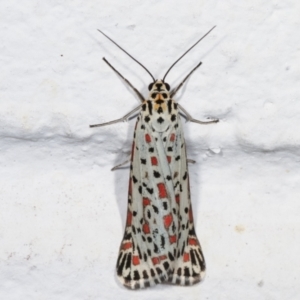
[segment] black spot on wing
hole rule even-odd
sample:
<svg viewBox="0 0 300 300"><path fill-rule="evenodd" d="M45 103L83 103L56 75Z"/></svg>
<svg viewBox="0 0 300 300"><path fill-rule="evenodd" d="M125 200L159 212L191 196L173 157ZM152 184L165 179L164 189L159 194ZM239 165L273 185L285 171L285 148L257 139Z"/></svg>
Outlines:
<svg viewBox="0 0 300 300"><path fill-rule="evenodd" d="M174 122L176 119L176 115L174 114L172 114L171 118L171 122L172 120Z"/></svg>
<svg viewBox="0 0 300 300"><path fill-rule="evenodd" d="M169 268L169 263L168 262L164 262L163 265L165 270L167 271Z"/></svg>
<svg viewBox="0 0 300 300"><path fill-rule="evenodd" d="M136 270L135 269L133 279L135 280L139 280L140 278L139 272Z"/></svg>
<svg viewBox="0 0 300 300"><path fill-rule="evenodd" d="M165 246L165 239L163 235L161 235L161 246L164 250Z"/></svg>
<svg viewBox="0 0 300 300"><path fill-rule="evenodd" d="M139 246L137 246L138 254L139 254L139 258L142 259L142 256Z"/></svg>
<svg viewBox="0 0 300 300"><path fill-rule="evenodd" d="M161 176L161 175L158 171L154 170L153 173L154 177L156 178L160 178Z"/></svg>
<svg viewBox="0 0 300 300"><path fill-rule="evenodd" d="M169 259L172 261L174 261L174 257L170 251L168 254Z"/></svg>
<svg viewBox="0 0 300 300"><path fill-rule="evenodd" d="M153 194L153 188L146 188L149 194Z"/></svg>
<svg viewBox="0 0 300 300"><path fill-rule="evenodd" d="M168 100L167 104L168 106L168 111L170 115L172 111L172 100Z"/></svg>
<svg viewBox="0 0 300 300"><path fill-rule="evenodd" d="M166 211L168 208L168 206L167 202L163 202L163 206Z"/></svg>
<svg viewBox="0 0 300 300"><path fill-rule="evenodd" d="M131 263L131 253L130 252L127 254L127 258L125 267L126 269L130 269Z"/></svg>
<svg viewBox="0 0 300 300"><path fill-rule="evenodd" d="M184 275L185 277L189 277L190 276L190 272L188 268L186 266L184 269Z"/></svg>
<svg viewBox="0 0 300 300"><path fill-rule="evenodd" d="M186 180L187 176L187 172L186 171L183 177L183 180Z"/></svg>
<svg viewBox="0 0 300 300"><path fill-rule="evenodd" d="M152 101L147 101L148 105L148 107L150 115L152 115Z"/></svg>
<svg viewBox="0 0 300 300"><path fill-rule="evenodd" d="M144 270L143 273L143 277L144 279L148 279L149 278L148 274L146 270ZM146 260L145 259L145 261L146 261Z"/></svg>
<svg viewBox="0 0 300 300"><path fill-rule="evenodd" d="M140 160L142 164L146 164L146 159L141 158Z"/></svg>

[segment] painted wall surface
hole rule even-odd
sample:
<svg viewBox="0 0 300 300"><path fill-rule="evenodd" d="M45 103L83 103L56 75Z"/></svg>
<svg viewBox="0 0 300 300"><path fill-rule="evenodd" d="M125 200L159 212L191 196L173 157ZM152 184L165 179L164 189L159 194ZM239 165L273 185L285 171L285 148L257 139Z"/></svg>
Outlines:
<svg viewBox="0 0 300 300"><path fill-rule="evenodd" d="M58 1L23 1L9 0L0 3L0 248L0 299L18 300L171 299L252 300L269 299L300 299L300 117L300 38L300 2L295 0L247 1L196 0ZM145 71L96 30L103 30L146 66L157 78L161 78L171 64L190 46L215 24L216 29L173 68L167 80L174 88L200 60L203 64L188 81L176 98L195 118L217 117L221 120L217 125L203 126L191 123L184 124L189 158L197 161L190 169L192 200L197 233L202 245L207 264L207 275L203 283L190 287L162 285L135 293L124 288L116 280L115 265L125 223L129 168L110 172L113 166L127 159L131 148L134 120L97 129L90 129L88 125L120 118L139 104L135 93L101 60L104 56L146 96L150 77Z"/></svg>

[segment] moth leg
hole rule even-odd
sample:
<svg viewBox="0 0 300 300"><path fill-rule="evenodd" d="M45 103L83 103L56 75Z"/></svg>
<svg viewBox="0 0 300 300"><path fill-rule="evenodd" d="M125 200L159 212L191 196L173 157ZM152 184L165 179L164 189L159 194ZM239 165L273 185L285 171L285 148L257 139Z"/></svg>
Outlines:
<svg viewBox="0 0 300 300"><path fill-rule="evenodd" d="M143 96L141 94L129 81L114 68L105 58L104 56L103 59L117 74L132 88L135 92L141 101L142 102L146 101L145 100Z"/></svg>
<svg viewBox="0 0 300 300"><path fill-rule="evenodd" d="M192 164L196 163L196 161L191 159L187 159L187 162Z"/></svg>
<svg viewBox="0 0 300 300"><path fill-rule="evenodd" d="M130 162L132 160L130 158L128 159L122 163L117 165L110 170L113 171L120 168L121 167L126 164Z"/></svg>
<svg viewBox="0 0 300 300"><path fill-rule="evenodd" d="M185 117L187 121L194 122L200 124L205 124L203 125L209 124L216 123L220 121L217 119L210 121L205 122L192 118L192 117L181 105L177 103L179 108L185 115L184 117Z"/></svg>
<svg viewBox="0 0 300 300"><path fill-rule="evenodd" d="M142 104L137 107L121 118L108 122L99 124L91 125L88 127L100 127L108 125L111 125L119 122L123 122L127 121L128 117L137 111L141 108Z"/></svg>
<svg viewBox="0 0 300 300"><path fill-rule="evenodd" d="M183 85L192 74L195 70L201 66L202 62L200 62L195 68L190 71L190 72L177 87L178 88L176 88L172 91L171 91L170 95L171 99L178 91Z"/></svg>

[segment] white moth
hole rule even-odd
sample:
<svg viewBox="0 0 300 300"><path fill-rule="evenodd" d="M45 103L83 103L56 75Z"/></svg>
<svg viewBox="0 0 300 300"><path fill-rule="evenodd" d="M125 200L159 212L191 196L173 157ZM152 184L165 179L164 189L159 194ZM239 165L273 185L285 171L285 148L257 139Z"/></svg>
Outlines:
<svg viewBox="0 0 300 300"><path fill-rule="evenodd" d="M135 128L131 156L131 166L128 197L128 209L125 233L120 248L117 264L117 275L123 285L131 289L137 289L151 286L161 283L166 283L182 285L191 285L197 283L204 277L205 269L205 262L201 247L195 232L190 196L189 178L185 143L180 114L189 121L201 124L217 123L218 119L204 122L192 118L184 108L173 99L174 96L193 72L200 66L201 62L187 75L177 88L170 91L170 86L165 81L166 76L173 66L189 51L214 29L214 27L184 53L168 70L162 80L156 80L148 70L129 54L100 30L98 30L138 63L149 73L153 80L149 87L149 95L146 100L131 83L125 78L104 58L105 62L127 82L143 103L122 118L110 122L89 126L91 127L104 126L127 120L135 112L140 111ZM126 163L127 161L113 168L115 169Z"/></svg>

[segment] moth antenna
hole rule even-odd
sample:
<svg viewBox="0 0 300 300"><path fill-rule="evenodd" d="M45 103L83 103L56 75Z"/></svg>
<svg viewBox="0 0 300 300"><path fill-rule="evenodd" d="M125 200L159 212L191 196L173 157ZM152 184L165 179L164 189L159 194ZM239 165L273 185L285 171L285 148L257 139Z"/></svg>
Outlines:
<svg viewBox="0 0 300 300"><path fill-rule="evenodd" d="M182 58L193 48L203 39L217 26L212 27L204 36L203 36L193 45L181 56L173 63L164 76L162 81L164 82L167 75L177 62Z"/></svg>
<svg viewBox="0 0 300 300"><path fill-rule="evenodd" d="M120 49L124 52L131 58L136 62L142 67L146 70L146 72L150 75L153 80L153 82L155 82L155 78L154 77L147 68L143 65L136 59L126 51L113 40L108 36L101 31L102 30L96 29L101 33L113 43Z"/></svg>

